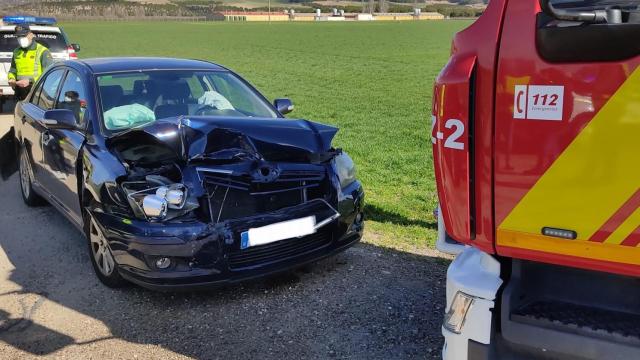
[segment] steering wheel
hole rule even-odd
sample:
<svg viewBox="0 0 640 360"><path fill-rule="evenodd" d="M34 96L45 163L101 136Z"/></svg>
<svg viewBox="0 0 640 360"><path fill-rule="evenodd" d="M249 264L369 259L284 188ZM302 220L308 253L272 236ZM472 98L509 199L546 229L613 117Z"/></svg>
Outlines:
<svg viewBox="0 0 640 360"><path fill-rule="evenodd" d="M204 106L198 109L195 113L195 115L208 115L209 112L213 110L215 111L220 110L216 107L211 105L204 105Z"/></svg>

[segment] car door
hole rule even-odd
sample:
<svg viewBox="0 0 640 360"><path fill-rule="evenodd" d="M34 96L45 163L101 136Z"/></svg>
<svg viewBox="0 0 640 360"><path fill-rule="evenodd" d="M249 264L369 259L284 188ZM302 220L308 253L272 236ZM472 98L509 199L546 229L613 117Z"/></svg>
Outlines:
<svg viewBox="0 0 640 360"><path fill-rule="evenodd" d="M53 108L71 110L76 120L76 127L72 129L59 129L49 128L44 131L41 138L41 146L43 151L42 162L42 167L45 171L43 184L47 189L56 202L69 217L81 224L81 208L78 195L78 185L77 166L78 158L81 148L85 141L87 92L81 76L73 70L69 69L65 76L61 86L54 101Z"/></svg>
<svg viewBox="0 0 640 360"><path fill-rule="evenodd" d="M65 69L60 68L48 73L42 81L38 82L32 96L29 101L25 101L18 105L16 116L20 118L18 126L23 142L23 152L25 150L31 162L31 169L33 177L34 186L41 191L48 192L46 185L47 177L43 168L42 136L47 130L43 122L43 117L46 110L52 109L54 104L61 81L65 72Z"/></svg>
<svg viewBox="0 0 640 360"><path fill-rule="evenodd" d="M586 24L571 26L547 19L535 1L513 1L508 4L501 43L497 79L495 142L495 217L498 253L502 255L617 272L640 274L640 172L635 168L640 150L638 113L640 108L640 53L634 45L640 34L640 24Z"/></svg>

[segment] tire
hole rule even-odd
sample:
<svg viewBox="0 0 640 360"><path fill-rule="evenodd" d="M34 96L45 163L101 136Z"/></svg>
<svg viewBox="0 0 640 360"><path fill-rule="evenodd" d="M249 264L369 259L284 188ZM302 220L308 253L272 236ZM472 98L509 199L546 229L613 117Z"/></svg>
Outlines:
<svg viewBox="0 0 640 360"><path fill-rule="evenodd" d="M35 192L33 188L32 181L32 172L30 167L30 163L27 151L23 148L20 152L19 171L20 184L22 197L25 204L30 207L39 206L45 203L44 199Z"/></svg>
<svg viewBox="0 0 640 360"><path fill-rule="evenodd" d="M84 218L85 235L87 240L90 260L96 275L101 282L108 287L113 288L121 288L129 284L119 273L117 264L109 246L108 242L102 233L94 218L86 211Z"/></svg>

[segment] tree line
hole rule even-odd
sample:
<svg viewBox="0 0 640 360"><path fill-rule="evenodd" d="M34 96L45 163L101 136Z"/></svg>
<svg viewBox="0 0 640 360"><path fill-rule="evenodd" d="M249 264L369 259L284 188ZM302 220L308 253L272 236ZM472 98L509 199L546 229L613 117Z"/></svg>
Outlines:
<svg viewBox="0 0 640 360"><path fill-rule="evenodd" d="M57 0L56 1L32 2L21 4L6 4L2 10L6 13L27 13L39 16L53 16L61 18L122 18L173 17L189 17L212 18L224 11L268 11L267 7L247 9L242 7L225 5L222 1L190 0L178 1L166 4L144 4L120 0L93 0L89 1ZM411 12L417 4L417 0L394 0L394 2L402 1L407 4L390 3L386 0L364 0L361 5L344 5L328 6L313 2L313 0L288 0L292 3L303 4L305 6L296 6L295 10L299 13L311 13L318 9L325 13L330 11L334 8L350 13L373 12L381 12L404 13ZM449 17L473 17L478 16L482 13L482 9L452 4L437 4L433 5L422 5L422 12L437 12ZM290 9L282 4L270 7L271 11L284 11ZM463 1L484 1L482 0L459 0Z"/></svg>

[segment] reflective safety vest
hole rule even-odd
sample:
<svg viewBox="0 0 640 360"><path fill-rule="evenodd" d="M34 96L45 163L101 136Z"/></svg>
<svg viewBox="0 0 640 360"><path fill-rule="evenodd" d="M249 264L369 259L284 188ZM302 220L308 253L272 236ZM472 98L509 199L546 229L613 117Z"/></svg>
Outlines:
<svg viewBox="0 0 640 360"><path fill-rule="evenodd" d="M27 50L20 48L14 49L13 56L16 68L16 74L10 73L8 75L8 79L15 79L19 80L28 79L34 82L40 77L43 72L41 61L42 54L48 49L44 46L36 42L36 47L33 49L27 49Z"/></svg>

